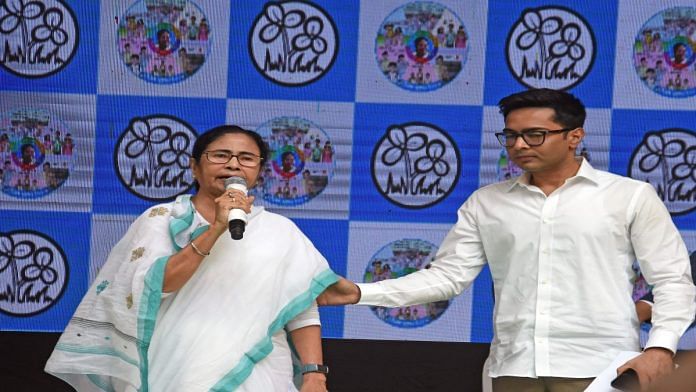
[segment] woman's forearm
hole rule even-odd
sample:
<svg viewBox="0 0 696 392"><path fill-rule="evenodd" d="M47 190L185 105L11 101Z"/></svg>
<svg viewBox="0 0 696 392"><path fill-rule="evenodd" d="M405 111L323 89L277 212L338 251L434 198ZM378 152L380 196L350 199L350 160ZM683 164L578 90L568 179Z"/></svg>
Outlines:
<svg viewBox="0 0 696 392"><path fill-rule="evenodd" d="M186 246L177 253L170 257L165 268L163 287L162 291L167 293L179 290L190 278L193 275L205 258L205 254L209 252L221 234L218 230L210 228L192 241L198 251L190 244Z"/></svg>
<svg viewBox="0 0 696 392"><path fill-rule="evenodd" d="M300 358L301 364L323 364L323 355L321 343L321 329L320 325L312 325L296 329L290 332L291 337L296 350ZM326 376L321 373L308 373L303 375L304 383L318 383L325 386Z"/></svg>

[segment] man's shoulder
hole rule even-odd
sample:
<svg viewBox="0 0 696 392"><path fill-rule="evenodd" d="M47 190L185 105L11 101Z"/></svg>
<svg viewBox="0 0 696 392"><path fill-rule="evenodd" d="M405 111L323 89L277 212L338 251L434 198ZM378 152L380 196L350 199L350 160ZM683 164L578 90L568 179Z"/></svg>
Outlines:
<svg viewBox="0 0 696 392"><path fill-rule="evenodd" d="M467 199L466 205L475 205L504 202L506 200L514 200L513 189L516 180L512 179L506 181L498 182L482 186L474 191L472 193Z"/></svg>
<svg viewBox="0 0 696 392"><path fill-rule="evenodd" d="M602 170L595 169L596 178L598 183L605 186L614 186L627 187L630 189L635 190L642 187L649 186L649 183L645 182L626 176Z"/></svg>

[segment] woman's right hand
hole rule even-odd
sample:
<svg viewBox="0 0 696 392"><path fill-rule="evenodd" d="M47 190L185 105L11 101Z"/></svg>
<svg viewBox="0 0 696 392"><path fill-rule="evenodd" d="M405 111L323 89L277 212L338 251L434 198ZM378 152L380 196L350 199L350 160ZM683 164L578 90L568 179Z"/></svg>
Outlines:
<svg viewBox="0 0 696 392"><path fill-rule="evenodd" d="M210 226L219 236L228 229L228 218L230 210L237 208L244 210L248 215L251 211L251 207L255 199L255 196L248 196L238 190L232 189L226 191L220 196L215 199L216 209L215 222Z"/></svg>

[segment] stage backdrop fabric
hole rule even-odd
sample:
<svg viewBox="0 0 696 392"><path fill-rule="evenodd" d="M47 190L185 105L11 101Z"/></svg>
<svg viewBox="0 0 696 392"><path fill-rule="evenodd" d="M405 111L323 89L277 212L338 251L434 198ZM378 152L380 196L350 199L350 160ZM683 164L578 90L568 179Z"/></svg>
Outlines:
<svg viewBox="0 0 696 392"><path fill-rule="evenodd" d="M696 8L695 0L543 1L470 0L408 1L382 0L305 1L122 0L116 1L7 0L0 7L0 331L62 331L86 290L102 287L94 280L109 251L136 216L151 206L193 191L188 161L194 139L202 131L227 122L258 131L273 150L254 193L259 204L293 219L327 258L335 272L363 283L395 278L427 267L456 217L456 210L476 188L521 174L494 136L504 125L495 103L505 95L530 88L548 87L575 93L588 107L585 139L577 152L598 168L651 183L665 202L691 253L696 250ZM492 285L486 268L473 285L461 295L448 301L394 309L362 307L322 307L323 336L333 338L489 342L492 336ZM696 332L692 327L681 341L681 348L696 348ZM636 298L650 290L636 269Z"/></svg>

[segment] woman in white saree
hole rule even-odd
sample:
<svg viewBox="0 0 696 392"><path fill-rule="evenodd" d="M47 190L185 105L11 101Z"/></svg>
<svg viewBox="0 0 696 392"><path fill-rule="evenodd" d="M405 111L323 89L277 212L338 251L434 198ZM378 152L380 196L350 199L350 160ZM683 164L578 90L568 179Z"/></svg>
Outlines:
<svg viewBox="0 0 696 392"><path fill-rule="evenodd" d="M326 369L323 365L319 319L315 298L337 279L324 258L290 220L252 205L254 198L236 190L225 190L224 180L232 176L243 177L250 188L254 187L269 150L258 134L235 126L220 126L199 136L193 148L191 166L199 188L197 194L181 196L174 202L155 206L141 215L117 244L62 335L46 366L46 371L68 382L79 391L175 391L296 391L292 378L302 368L301 392L326 391ZM243 239L233 241L227 233L229 211L234 208L244 209L249 217ZM299 366L293 366L292 357L299 359Z"/></svg>

